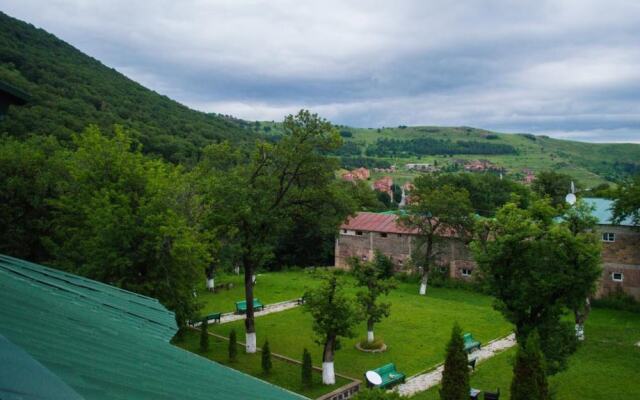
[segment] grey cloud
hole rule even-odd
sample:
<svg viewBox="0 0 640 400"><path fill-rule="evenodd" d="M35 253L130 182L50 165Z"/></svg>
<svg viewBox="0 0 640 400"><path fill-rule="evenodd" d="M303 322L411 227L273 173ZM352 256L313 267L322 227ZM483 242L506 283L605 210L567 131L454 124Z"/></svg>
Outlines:
<svg viewBox="0 0 640 400"><path fill-rule="evenodd" d="M466 1L325 1L321 2L277 1L156 1L116 0L108 1L72 0L0 2L3 11L42 27L151 88L200 110L232 114L249 119L281 119L283 115L305 106L338 123L360 126L393 126L402 124L465 125L516 132L529 132L594 141L640 141L640 51L636 43L640 33L640 2L587 0L545 1Z"/></svg>

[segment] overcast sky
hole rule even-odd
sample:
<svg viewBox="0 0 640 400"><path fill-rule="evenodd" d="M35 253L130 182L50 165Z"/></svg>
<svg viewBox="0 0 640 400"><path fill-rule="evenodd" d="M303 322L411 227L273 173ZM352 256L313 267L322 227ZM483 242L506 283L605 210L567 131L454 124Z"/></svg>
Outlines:
<svg viewBox="0 0 640 400"><path fill-rule="evenodd" d="M144 85L196 109L227 114L251 120L281 120L284 115L305 107L337 123L363 127L410 125L464 125L509 132L529 132L586 141L640 141L640 1L591 0L553 1L427 1L267 0L263 1L147 0L0 0L0 9L10 15L41 27Z"/></svg>

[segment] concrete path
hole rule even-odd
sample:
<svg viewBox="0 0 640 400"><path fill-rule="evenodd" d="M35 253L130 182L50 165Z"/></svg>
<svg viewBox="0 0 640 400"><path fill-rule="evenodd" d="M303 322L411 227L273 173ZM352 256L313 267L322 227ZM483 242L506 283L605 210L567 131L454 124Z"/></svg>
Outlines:
<svg viewBox="0 0 640 400"><path fill-rule="evenodd" d="M438 385L442 379L442 373L444 368L444 364L440 364L435 369L423 374L416 375L407 379L405 383L397 386L393 389L403 396L411 396L419 392L427 390L432 387ZM516 345L515 335L513 333L505 337L490 342L479 350L472 352L469 358L476 358L478 363L492 357L500 352Z"/></svg>
<svg viewBox="0 0 640 400"><path fill-rule="evenodd" d="M282 302L266 305L262 311L255 312L253 316L257 317L283 311L294 308L299 306L297 298L296 300L290 300ZM220 323L222 324L245 319L245 314L237 314L233 312L229 312L221 315ZM191 326L200 327L201 322L197 322Z"/></svg>

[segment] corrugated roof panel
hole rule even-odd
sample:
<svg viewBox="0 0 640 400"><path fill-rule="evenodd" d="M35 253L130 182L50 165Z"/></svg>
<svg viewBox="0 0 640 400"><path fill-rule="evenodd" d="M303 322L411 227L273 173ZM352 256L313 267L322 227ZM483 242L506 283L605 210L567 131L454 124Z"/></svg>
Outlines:
<svg viewBox="0 0 640 400"><path fill-rule="evenodd" d="M0 322L0 333L25 350L83 397L94 399L200 399L206 398L227 399L299 399L303 397L170 345L169 340L175 331L173 314L154 300L55 270L0 255Z"/></svg>
<svg viewBox="0 0 640 400"><path fill-rule="evenodd" d="M590 205L594 207L593 215L597 218L599 224L608 225L612 225L613 215L613 201L607 199L595 198L582 198L583 201ZM626 218L618 225L627 226L633 226L633 222L631 218Z"/></svg>

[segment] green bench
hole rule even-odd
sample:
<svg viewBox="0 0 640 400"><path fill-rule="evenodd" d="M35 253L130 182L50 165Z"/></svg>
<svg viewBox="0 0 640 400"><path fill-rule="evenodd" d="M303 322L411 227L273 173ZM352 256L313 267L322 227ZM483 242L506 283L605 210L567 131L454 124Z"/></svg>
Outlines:
<svg viewBox="0 0 640 400"><path fill-rule="evenodd" d="M220 312L216 313L213 313L208 315L203 318L203 320L211 321L220 323L220 321L222 313Z"/></svg>
<svg viewBox="0 0 640 400"><path fill-rule="evenodd" d="M405 374L398 372L394 363L389 363L378 368L371 370L378 374L383 381L379 384L375 385L371 385L370 380L364 379L372 386L384 389L389 387L397 383L401 383L405 381ZM366 379L366 373L365 376Z"/></svg>
<svg viewBox="0 0 640 400"><path fill-rule="evenodd" d="M463 336L464 343L464 347L465 351L469 353L475 349L480 350L481 346L480 342L474 339L471 333L465 333Z"/></svg>
<svg viewBox="0 0 640 400"><path fill-rule="evenodd" d="M246 300L242 300L244 301L239 301L235 302L236 312L240 314L245 314L247 309ZM259 311L264 309L264 306L257 298L253 300L253 305L254 311Z"/></svg>

